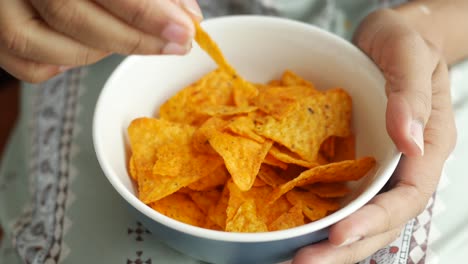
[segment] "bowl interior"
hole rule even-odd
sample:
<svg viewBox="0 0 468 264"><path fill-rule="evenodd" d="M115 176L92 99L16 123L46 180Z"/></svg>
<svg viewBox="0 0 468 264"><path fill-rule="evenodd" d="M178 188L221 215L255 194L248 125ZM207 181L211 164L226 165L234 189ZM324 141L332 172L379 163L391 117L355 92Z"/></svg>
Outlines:
<svg viewBox="0 0 468 264"><path fill-rule="evenodd" d="M339 87L346 89L353 98L353 126L357 142L357 156L372 155L377 159L377 166L365 179L353 184L354 192L344 208L325 218L308 225L285 231L269 232L260 237L249 234L229 234L201 229L183 224L163 216L141 203L136 197L134 187L127 172L128 144L126 128L133 119L144 116L155 116L160 105L179 90L193 82L209 71L216 68L211 59L195 44L191 52L186 56L133 56L126 59L115 71L107 82L101 93L95 112L93 134L95 147L98 159L104 172L117 191L134 207L151 218L182 231L223 240L242 240L249 241L275 239L307 233L326 227L350 214L374 196L389 178L399 160L399 154L387 134L385 127L385 114L386 98L384 90L384 81L379 71L370 60L352 45L337 37L309 25L282 19L251 16L236 16L209 20L202 24L219 45L229 62L248 80L261 83L279 77L285 69L289 69L312 82L320 89Z"/></svg>

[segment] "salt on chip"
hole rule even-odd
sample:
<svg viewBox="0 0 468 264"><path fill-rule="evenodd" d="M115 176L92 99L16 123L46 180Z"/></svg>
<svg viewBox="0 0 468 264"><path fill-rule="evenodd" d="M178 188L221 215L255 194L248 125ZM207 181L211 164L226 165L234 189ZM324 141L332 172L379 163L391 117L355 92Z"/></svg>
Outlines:
<svg viewBox="0 0 468 264"><path fill-rule="evenodd" d="M365 176L369 170L373 168L376 162L373 157L365 157L357 160L350 160L318 166L303 172L297 177L275 189L272 193L271 200L273 201L297 186L302 186L319 182L327 183L336 182L352 181L357 180Z"/></svg>
<svg viewBox="0 0 468 264"><path fill-rule="evenodd" d="M286 147L293 152L297 153L305 160L314 163L317 159L320 147L323 141L330 136L338 136L345 137L350 135L351 110L352 104L350 96L343 89L334 89L321 93L317 92L312 96L302 98L298 106L294 111L290 111L287 115L280 119L269 116L261 118L257 124L255 132L280 144Z"/></svg>
<svg viewBox="0 0 468 264"><path fill-rule="evenodd" d="M157 211L171 218L179 221L188 224L200 227L204 224L205 220L205 216L199 208L186 194L179 193L175 193L149 205Z"/></svg>
<svg viewBox="0 0 468 264"><path fill-rule="evenodd" d="M267 232L268 229L265 223L258 218L257 213L255 201L253 199L249 199L242 203L233 217L226 224L226 231L231 232L245 232L249 233L260 232Z"/></svg>
<svg viewBox="0 0 468 264"><path fill-rule="evenodd" d="M244 106L248 105L249 100L256 96L258 92L257 88L252 84L248 82L238 75L234 68L227 62L218 46L196 21L194 24L196 31L194 39L202 49L206 51L211 58L215 61L222 70L229 74L231 78L234 85L234 100L237 106Z"/></svg>
<svg viewBox="0 0 468 264"><path fill-rule="evenodd" d="M211 146L220 154L224 161L227 169L231 175L234 182L242 191L250 190L255 180L256 176L265 157L272 144L271 140L260 143L250 139L221 132L213 136L209 141Z"/></svg>
<svg viewBox="0 0 468 264"><path fill-rule="evenodd" d="M274 231L287 229L292 228L299 226L304 225L305 221L304 223L303 207L302 203L297 203L288 211L279 216L278 218L269 225L268 226L269 231Z"/></svg>

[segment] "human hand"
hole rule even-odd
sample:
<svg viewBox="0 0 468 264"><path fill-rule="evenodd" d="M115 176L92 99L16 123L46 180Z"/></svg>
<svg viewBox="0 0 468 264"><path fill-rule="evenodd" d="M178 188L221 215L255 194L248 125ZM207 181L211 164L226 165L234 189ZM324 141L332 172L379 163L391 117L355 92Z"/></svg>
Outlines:
<svg viewBox="0 0 468 264"><path fill-rule="evenodd" d="M437 48L422 37L398 12L391 10L380 10L369 15L361 24L355 36L355 42L378 66L384 74L388 99L386 117L387 131L399 150L404 154L390 182L390 189L378 195L366 205L348 217L331 227L328 240L302 249L297 253L293 261L294 264L311 263L355 263L364 259L396 239L402 228L408 221L421 213L435 190L444 164L456 141L456 132L452 109L447 65Z"/></svg>
<svg viewBox="0 0 468 264"><path fill-rule="evenodd" d="M19 79L31 82L40 82L48 79L70 67L91 64L112 53L127 54L184 54L189 50L194 33L192 18L201 20L201 12L196 0L143 0L137 1L121 0L1 0L0 6L0 66Z"/></svg>

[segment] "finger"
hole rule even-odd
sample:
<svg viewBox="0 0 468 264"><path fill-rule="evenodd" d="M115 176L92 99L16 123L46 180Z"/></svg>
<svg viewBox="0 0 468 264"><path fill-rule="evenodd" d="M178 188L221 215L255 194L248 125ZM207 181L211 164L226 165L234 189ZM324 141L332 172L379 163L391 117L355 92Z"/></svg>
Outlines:
<svg viewBox="0 0 468 264"><path fill-rule="evenodd" d="M188 42L191 38L189 30L175 25L168 29L166 34L167 40L145 33L134 28L109 13L100 6L93 2L89 1L44 0L30 0L46 22L54 29L73 38L86 45L101 50L124 54L153 54L166 53L185 54L189 47Z"/></svg>
<svg viewBox="0 0 468 264"><path fill-rule="evenodd" d="M15 56L9 53L2 49L0 49L0 67L18 79L28 82L33 83L38 83L47 80L60 73L65 69L55 65L37 63L37 62L26 60Z"/></svg>
<svg viewBox="0 0 468 264"><path fill-rule="evenodd" d="M358 241L350 245L341 247L337 247L327 241L324 241L304 248L299 251L294 258L292 264L306 264L310 263L319 264L354 264L366 258L378 250L394 241L399 235L401 231L401 228L397 228L384 233Z"/></svg>
<svg viewBox="0 0 468 264"><path fill-rule="evenodd" d="M420 213L425 207L429 198L435 190L445 161L452 150L456 140L454 116L452 112L447 68L444 63L440 63L435 72L433 84L434 97L432 111L425 131L426 147L426 154L421 157L403 157L392 179L395 185L393 189L377 196L368 204L342 221L331 227L329 239L331 243L338 245L364 237L372 236L392 229L405 223Z"/></svg>
<svg viewBox="0 0 468 264"><path fill-rule="evenodd" d="M409 156L424 155L424 143L423 132L431 111L431 78L438 61L439 57L420 36L417 32L413 31L394 11L384 10L375 13L365 20L356 35L356 42L373 60L382 71L387 82L388 101L386 119L388 133L400 151Z"/></svg>
<svg viewBox="0 0 468 264"><path fill-rule="evenodd" d="M195 0L182 0L178 1L160 0L144 0L136 1L114 0L97 0L95 1L116 16L120 18L129 24L149 34L158 35L163 31L163 27L169 23L173 23L184 27L193 30L192 23L185 11L186 9L195 19L200 20L202 16L199 6Z"/></svg>
<svg viewBox="0 0 468 264"><path fill-rule="evenodd" d="M8 7L8 12L0 17L0 24L3 28L0 32L0 46L5 50L25 59L47 64L66 65L81 65L93 63L107 55L103 51L99 51L86 46L68 37L51 30L40 20L35 17L34 10L23 1L10 0L0 1L0 9L6 10Z"/></svg>

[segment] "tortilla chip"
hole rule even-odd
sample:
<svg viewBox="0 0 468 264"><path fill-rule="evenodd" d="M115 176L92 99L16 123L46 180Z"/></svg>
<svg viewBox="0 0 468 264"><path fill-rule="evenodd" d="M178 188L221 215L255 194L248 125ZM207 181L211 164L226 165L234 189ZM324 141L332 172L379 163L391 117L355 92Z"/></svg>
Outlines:
<svg viewBox="0 0 468 264"><path fill-rule="evenodd" d="M248 105L250 99L257 96L258 92L257 88L252 84L243 79L240 75L238 75L234 68L227 62L218 46L211 38L203 29L198 23L194 23L195 25L196 33L194 39L202 49L206 51L211 58L215 61L222 70L229 74L232 81L234 85L234 101L237 106L244 106Z"/></svg>
<svg viewBox="0 0 468 264"><path fill-rule="evenodd" d="M288 211L284 213L268 226L269 231L274 231L287 229L292 228L299 226L304 225L304 222L303 207L302 203L297 203Z"/></svg>
<svg viewBox="0 0 468 264"><path fill-rule="evenodd" d="M200 227L204 224L205 220L205 216L195 203L185 194L179 193L175 193L149 205L157 211L171 218L179 221L188 224Z"/></svg>
<svg viewBox="0 0 468 264"><path fill-rule="evenodd" d="M266 164L286 170L288 168L288 164L281 161L276 158L270 154L267 154L263 162Z"/></svg>
<svg viewBox="0 0 468 264"><path fill-rule="evenodd" d="M309 192L297 191L293 191L287 192L286 197L290 203L295 204L299 203L303 205L303 211L304 215L312 221L315 221L324 217L338 209L340 207L339 203L333 200L325 199L320 198Z"/></svg>
<svg viewBox="0 0 468 264"><path fill-rule="evenodd" d="M175 95L169 99L160 107L159 112L160 118L166 120L178 123L188 124L197 126L207 120L210 116L200 110L211 106L224 105L233 105L233 85L229 75L220 70L215 70L204 76L201 79L180 91Z"/></svg>
<svg viewBox="0 0 468 264"><path fill-rule="evenodd" d="M226 224L226 219L227 217L226 212L228 204L230 194L229 193L229 188L225 185L222 192L220 197L215 206L211 206L209 209L207 217L214 223L222 228L222 230L225 230Z"/></svg>
<svg viewBox="0 0 468 264"><path fill-rule="evenodd" d="M219 186L221 186L225 184L230 177L230 176L225 167L223 165L219 167L209 175L198 180L198 181L194 182L187 186L192 190L199 191L209 191Z"/></svg>
<svg viewBox="0 0 468 264"><path fill-rule="evenodd" d="M215 189L213 190L200 192L194 191L188 193L189 196L205 215L207 215L210 207L216 206L216 205L218 201L221 196L221 192Z"/></svg>
<svg viewBox="0 0 468 264"><path fill-rule="evenodd" d="M347 93L339 88L322 93L316 93L312 96L302 98L298 106L294 111L290 111L287 115L280 119L269 116L257 119L256 133L272 140L286 147L293 152L299 154L300 157L309 162L316 162L318 155L320 146L324 140L330 136L337 136L346 137L350 135L351 110L351 99ZM303 132L308 130L308 134Z"/></svg>
<svg viewBox="0 0 468 264"><path fill-rule="evenodd" d="M257 232L267 232L268 230L266 224L258 218L257 213L255 201L253 199L249 199L242 203L236 213L232 218L232 219L227 221L226 227L226 231L231 232L246 232L250 233Z"/></svg>
<svg viewBox="0 0 468 264"><path fill-rule="evenodd" d="M346 183L340 182L336 182L334 183L316 183L309 185L301 186L301 188L306 190L320 197L325 198L335 198L342 197L350 193L351 189L348 187Z"/></svg>
<svg viewBox="0 0 468 264"><path fill-rule="evenodd" d="M358 180L366 175L369 170L373 168L376 162L373 157L365 157L358 160L350 160L318 166L303 172L296 178L280 186L272 192L271 200L273 201L292 189L297 186L302 186L320 182L326 183L339 182Z"/></svg>
<svg viewBox="0 0 468 264"><path fill-rule="evenodd" d="M266 141L262 144L250 139L238 136L234 136L227 133L218 133L208 140L212 147L220 154L224 161L227 169L231 175L234 182L241 190L245 191L251 188L255 180L256 176L265 157L272 144L272 141Z"/></svg>
<svg viewBox="0 0 468 264"><path fill-rule="evenodd" d="M355 147L355 138L354 134L344 138L340 137L336 137L335 144L335 155L332 160L333 162L337 162L347 160L353 160L356 158Z"/></svg>
<svg viewBox="0 0 468 264"><path fill-rule="evenodd" d="M303 160L303 159L296 154L281 146L273 145L271 149L269 150L269 154L270 154L277 159L285 163L291 164L295 164L300 166L308 168L312 168L319 165L317 162L311 162Z"/></svg>
<svg viewBox="0 0 468 264"><path fill-rule="evenodd" d="M241 114L245 114L257 110L257 106L233 106L219 105L215 105L213 106L208 106L201 109L201 112L206 114L210 116L229 116Z"/></svg>
<svg viewBox="0 0 468 264"><path fill-rule="evenodd" d="M232 132L236 134L256 141L261 143L265 142L265 139L254 132L255 127L254 122L254 120L249 116L240 116L232 119L231 119L226 127L227 130Z"/></svg>

